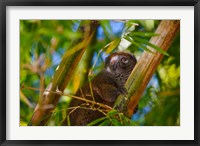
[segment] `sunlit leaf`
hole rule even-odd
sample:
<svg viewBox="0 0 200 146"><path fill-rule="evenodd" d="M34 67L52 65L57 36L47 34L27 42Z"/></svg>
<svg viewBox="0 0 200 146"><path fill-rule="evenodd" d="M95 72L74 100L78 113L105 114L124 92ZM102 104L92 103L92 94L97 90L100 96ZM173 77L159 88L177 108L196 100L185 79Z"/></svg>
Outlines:
<svg viewBox="0 0 200 146"><path fill-rule="evenodd" d="M27 123L21 120L20 121L20 126L27 126Z"/></svg>
<svg viewBox="0 0 200 146"><path fill-rule="evenodd" d="M67 39L73 40L81 37L81 33L79 32L74 32L67 30L65 30L63 34Z"/></svg>
<svg viewBox="0 0 200 146"><path fill-rule="evenodd" d="M119 45L120 39L116 39L114 40L105 46L104 48L106 48L105 52L108 54L111 52Z"/></svg>
<svg viewBox="0 0 200 146"><path fill-rule="evenodd" d="M73 82L73 93L77 93L76 92L78 89L79 88L81 79L79 78L82 77L78 75L74 75ZM79 74L81 73L76 73Z"/></svg>
<svg viewBox="0 0 200 146"><path fill-rule="evenodd" d="M154 20L139 20L140 24L145 27L146 30L148 31L152 31L154 28Z"/></svg>
<svg viewBox="0 0 200 146"><path fill-rule="evenodd" d="M132 20L129 20L125 22L127 23L127 24L135 26L139 26L138 22L137 24L136 21Z"/></svg>
<svg viewBox="0 0 200 146"><path fill-rule="evenodd" d="M154 20L145 20L145 27L147 30L148 31L152 31L154 29L155 23L154 25Z"/></svg>
<svg viewBox="0 0 200 146"><path fill-rule="evenodd" d="M135 30L137 25L138 26L140 25L137 23L134 22L136 21L129 20L130 21L126 21L126 32L130 32L129 33Z"/></svg>

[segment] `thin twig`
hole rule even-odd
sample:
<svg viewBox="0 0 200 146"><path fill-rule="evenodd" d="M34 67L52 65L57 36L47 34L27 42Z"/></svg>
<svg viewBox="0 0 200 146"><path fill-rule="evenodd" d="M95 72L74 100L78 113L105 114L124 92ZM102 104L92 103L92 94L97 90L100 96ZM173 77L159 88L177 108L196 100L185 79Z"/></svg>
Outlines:
<svg viewBox="0 0 200 146"><path fill-rule="evenodd" d="M93 101L86 99L76 96L68 94L65 94L61 92L59 92L48 90L44 89L46 90L43 90L43 92L46 91L44 92L49 92L60 95L61 96L68 96L72 98L80 100L93 104L95 104L109 110L113 110L112 109L110 106L106 105ZM32 90L36 90L40 91L41 89L36 88L32 87L30 87L22 85L22 88L24 88Z"/></svg>

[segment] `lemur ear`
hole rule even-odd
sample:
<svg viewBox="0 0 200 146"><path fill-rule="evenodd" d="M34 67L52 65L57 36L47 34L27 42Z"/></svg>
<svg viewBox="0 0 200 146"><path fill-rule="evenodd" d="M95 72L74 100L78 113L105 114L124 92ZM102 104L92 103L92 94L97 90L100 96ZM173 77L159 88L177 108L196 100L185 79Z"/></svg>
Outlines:
<svg viewBox="0 0 200 146"><path fill-rule="evenodd" d="M137 61L137 60L134 55L130 54L128 55L130 55L130 59L134 62L135 62L136 65Z"/></svg>

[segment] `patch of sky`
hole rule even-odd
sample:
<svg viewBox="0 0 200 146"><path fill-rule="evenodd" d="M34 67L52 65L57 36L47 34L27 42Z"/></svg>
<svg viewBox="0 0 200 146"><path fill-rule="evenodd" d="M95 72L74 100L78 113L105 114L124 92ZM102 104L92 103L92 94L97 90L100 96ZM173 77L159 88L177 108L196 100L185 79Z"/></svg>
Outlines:
<svg viewBox="0 0 200 146"><path fill-rule="evenodd" d="M54 74L54 69L55 68L51 67L47 69L45 73L45 76L53 76Z"/></svg>
<svg viewBox="0 0 200 146"><path fill-rule="evenodd" d="M39 79L37 80L35 80L32 85L32 87L36 88L40 87L40 83ZM36 91L34 92L38 94L40 92L38 90L34 90Z"/></svg>
<svg viewBox="0 0 200 146"><path fill-rule="evenodd" d="M56 67L60 64L62 58L62 54L64 54L64 49L63 48L59 48L58 51L59 52L53 52L52 57L52 67L48 68L45 73L46 76L53 76L55 68Z"/></svg>
<svg viewBox="0 0 200 146"><path fill-rule="evenodd" d="M124 23L122 22L110 21L110 25L112 30L111 31L113 32L110 32L119 37L120 37L122 33L122 31L124 27ZM100 40L104 39L105 37L104 31L102 27L100 25L97 29L97 39Z"/></svg>
<svg viewBox="0 0 200 146"><path fill-rule="evenodd" d="M110 21L110 25L112 29L112 32L119 37L120 37L123 31L122 31L124 27L124 22Z"/></svg>
<svg viewBox="0 0 200 146"><path fill-rule="evenodd" d="M154 74L147 86L147 88L151 86L152 86L157 89L159 88L159 83L158 79L155 74Z"/></svg>
<svg viewBox="0 0 200 146"><path fill-rule="evenodd" d="M136 121L137 121L144 118L146 114L148 114L151 110L152 109L150 105L145 106L143 109L138 110L132 117L131 120Z"/></svg>
<svg viewBox="0 0 200 146"><path fill-rule="evenodd" d="M103 60L104 63L106 59L106 58L110 55L104 52L102 52L99 56L97 62L95 66L100 66ZM94 64L97 58L97 55L99 54L95 53L93 59L92 60L92 64Z"/></svg>
<svg viewBox="0 0 200 146"><path fill-rule="evenodd" d="M52 55L52 61L53 65L57 65L60 64L61 59L61 55L57 52L54 52Z"/></svg>
<svg viewBox="0 0 200 146"><path fill-rule="evenodd" d="M34 62L36 58L35 59L34 52L38 45L38 43L34 42L31 46L30 51L31 61Z"/></svg>
<svg viewBox="0 0 200 146"><path fill-rule="evenodd" d="M102 54L99 55L99 57L98 54L95 52L93 58L92 58L92 65L94 65L95 62L97 63L95 64L94 68L96 68L93 70L93 74L96 74L99 73L99 70L100 68L99 68L103 63L102 63L103 62ZM97 62L96 59L97 59ZM98 58L97 58L98 57Z"/></svg>
<svg viewBox="0 0 200 146"><path fill-rule="evenodd" d="M98 54L95 52L93 58L92 58L92 64L93 64L96 62L95 66L99 66L101 62L101 54L98 56ZM96 59L98 60L96 61ZM98 58L97 58L98 57Z"/></svg>
<svg viewBox="0 0 200 146"><path fill-rule="evenodd" d="M63 55L64 54L66 49L62 48L60 48L56 51L60 54Z"/></svg>
<svg viewBox="0 0 200 146"><path fill-rule="evenodd" d="M77 21L75 22L74 23L74 24L72 28L72 31L76 32L78 30L80 23L81 22Z"/></svg>
<svg viewBox="0 0 200 146"><path fill-rule="evenodd" d="M97 29L97 36L96 36L98 40L101 40L105 38L105 35L102 27L100 25Z"/></svg>
<svg viewBox="0 0 200 146"><path fill-rule="evenodd" d="M110 55L104 52L102 52L102 58L105 63L106 58Z"/></svg>

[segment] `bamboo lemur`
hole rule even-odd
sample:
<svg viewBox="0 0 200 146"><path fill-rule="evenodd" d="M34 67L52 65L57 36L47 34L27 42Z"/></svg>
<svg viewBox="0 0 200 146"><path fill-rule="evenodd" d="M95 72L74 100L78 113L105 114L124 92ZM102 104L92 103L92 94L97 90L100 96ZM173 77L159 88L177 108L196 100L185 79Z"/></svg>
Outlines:
<svg viewBox="0 0 200 146"><path fill-rule="evenodd" d="M105 63L105 67L91 82L92 90L95 101L96 102L102 103L107 105L111 107L113 107L114 103L119 95L122 94L126 94L127 92L125 88L124 87L125 83L134 67L137 61L135 57L131 54L123 52L117 52L119 53L114 53L107 57ZM91 109L91 104L89 105L84 101L78 100L73 98L70 104L70 107L76 107L81 106L75 110L70 110L68 111L70 120L70 125L73 126L77 125L81 126L86 125L91 122L101 117L106 116L97 110ZM91 95L91 91L89 85L89 83L88 83L82 87L76 94L76 96L82 97L90 100L94 100L93 99ZM65 126L66 124L67 120L66 122L65 120Z"/></svg>

